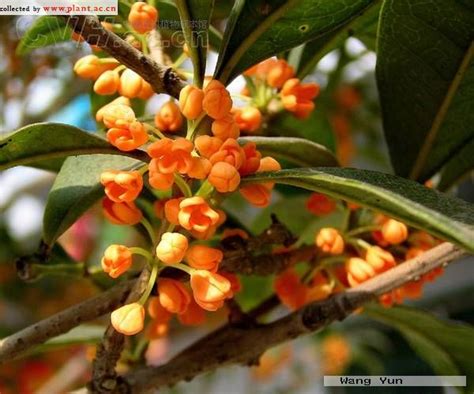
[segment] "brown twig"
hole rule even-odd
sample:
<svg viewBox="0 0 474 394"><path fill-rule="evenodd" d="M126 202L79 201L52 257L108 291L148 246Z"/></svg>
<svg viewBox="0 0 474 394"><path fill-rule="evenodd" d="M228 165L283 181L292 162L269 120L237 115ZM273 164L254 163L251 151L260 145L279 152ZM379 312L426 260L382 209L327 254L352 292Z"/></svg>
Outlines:
<svg viewBox="0 0 474 394"><path fill-rule="evenodd" d="M153 88L156 93L166 93L176 98L179 98L179 93L185 84L172 68L161 65L148 56L138 50L115 34L103 28L98 18L94 16L89 16L78 15L68 18L68 23L74 31L82 36L89 44L98 46L123 64L143 77Z"/></svg>
<svg viewBox="0 0 474 394"><path fill-rule="evenodd" d="M111 289L102 293L95 297L73 306L50 317L24 329L0 341L0 364L14 359L20 356L29 349L59 335L63 334L75 327L83 323L97 318L111 311L124 302L132 287L135 281L133 280L119 284Z"/></svg>
<svg viewBox="0 0 474 394"><path fill-rule="evenodd" d="M125 336L115 330L110 323L101 342L97 346L96 356L93 362L93 369L92 378L88 385L88 389L94 393L109 393L116 392L116 387L120 380L115 369L116 365L119 360L125 344ZM135 284L126 299L125 304L136 302L145 291L150 277L150 269L144 268Z"/></svg>
<svg viewBox="0 0 474 394"><path fill-rule="evenodd" d="M265 350L279 344L320 329L335 321L344 319L359 307L377 297L403 285L438 267L464 256L465 252L450 243L444 243L421 255L402 264L356 287L335 295L326 300L309 304L303 308L271 323L244 328L227 325L209 334L183 351L166 364L157 368L148 367L138 369L125 376L123 382L123 389L133 393L145 393L184 380L188 381L197 375L231 364L254 365Z"/></svg>

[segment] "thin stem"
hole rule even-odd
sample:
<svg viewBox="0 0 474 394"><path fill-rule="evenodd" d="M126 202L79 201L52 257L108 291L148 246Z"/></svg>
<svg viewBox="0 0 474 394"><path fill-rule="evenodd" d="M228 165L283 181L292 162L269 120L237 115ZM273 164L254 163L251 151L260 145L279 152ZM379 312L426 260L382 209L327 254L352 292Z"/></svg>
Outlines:
<svg viewBox="0 0 474 394"><path fill-rule="evenodd" d="M357 246L367 250L368 249L372 247L372 245L365 241L361 239L357 238L346 238L346 241L351 244L355 246Z"/></svg>
<svg viewBox="0 0 474 394"><path fill-rule="evenodd" d="M141 167L137 170L141 175L143 175L147 172L149 168L148 165L145 165Z"/></svg>
<svg viewBox="0 0 474 394"><path fill-rule="evenodd" d="M182 193L186 198L188 198L192 196L192 192L191 189L184 179L179 174L175 173L174 175L174 179L176 184Z"/></svg>
<svg viewBox="0 0 474 394"><path fill-rule="evenodd" d="M131 247L130 250L132 254L137 254L142 256L146 258L148 260L146 261L151 261L153 258L152 254L146 250L142 248L138 247Z"/></svg>
<svg viewBox="0 0 474 394"><path fill-rule="evenodd" d="M154 262L153 265L151 274L148 282L147 287L144 293L138 302L139 304L144 305L148 299L150 295L156 281L158 274L159 270L159 266L157 262Z"/></svg>
<svg viewBox="0 0 474 394"><path fill-rule="evenodd" d="M160 131L156 128L149 124L145 123L145 129L146 127L147 131L151 131L154 134L161 139L163 139L168 138Z"/></svg>
<svg viewBox="0 0 474 394"><path fill-rule="evenodd" d="M173 267L181 270L185 272L190 275L191 275L194 270L190 267L186 265L180 263L178 264L174 264Z"/></svg>
<svg viewBox="0 0 474 394"><path fill-rule="evenodd" d="M197 190L196 196L199 196L204 198L205 199L206 199L213 193L215 189L214 188L208 181L209 180L205 180L202 184L198 191Z"/></svg>
<svg viewBox="0 0 474 394"><path fill-rule="evenodd" d="M151 224L146 218L142 218L142 219L140 222L144 227L148 233L151 241L154 246L156 243L156 235L154 230Z"/></svg>

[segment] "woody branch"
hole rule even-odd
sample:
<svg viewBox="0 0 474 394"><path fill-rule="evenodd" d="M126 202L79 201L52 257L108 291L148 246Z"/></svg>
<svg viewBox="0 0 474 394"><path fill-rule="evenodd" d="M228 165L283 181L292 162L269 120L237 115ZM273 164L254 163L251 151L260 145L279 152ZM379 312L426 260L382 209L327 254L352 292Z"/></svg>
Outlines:
<svg viewBox="0 0 474 394"><path fill-rule="evenodd" d="M74 31L82 36L89 44L98 46L129 68L137 73L148 82L156 93L166 93L176 98L179 98L179 93L185 84L171 67L167 67L158 63L150 57L141 52L115 34L103 28L98 18L94 16L88 16L78 15L68 18L68 24Z"/></svg>
<svg viewBox="0 0 474 394"><path fill-rule="evenodd" d="M466 253L451 243L444 243L420 255L356 287L335 295L326 300L312 303L303 308L269 324L259 324L247 328L237 327L229 324L211 333L183 351L166 364L157 368L148 367L139 369L123 378L123 389L132 392L143 393L184 380L188 381L200 374L218 369L223 366L234 364L254 365L265 350L282 343L320 329L337 320L343 320L355 310L370 301L405 284L438 267L443 266L464 256Z"/></svg>

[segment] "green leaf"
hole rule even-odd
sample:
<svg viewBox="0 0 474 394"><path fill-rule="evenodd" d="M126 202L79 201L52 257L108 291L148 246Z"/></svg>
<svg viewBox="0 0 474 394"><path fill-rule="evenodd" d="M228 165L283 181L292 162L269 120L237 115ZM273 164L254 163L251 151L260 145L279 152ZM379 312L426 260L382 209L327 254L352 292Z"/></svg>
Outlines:
<svg viewBox="0 0 474 394"><path fill-rule="evenodd" d="M70 40L71 38L72 30L68 27L65 19L54 16L39 16L33 23L25 33L21 39L17 47L16 52L19 55L25 55L35 49L51 45Z"/></svg>
<svg viewBox="0 0 474 394"><path fill-rule="evenodd" d="M130 158L108 155L98 155L96 154L67 158L58 175L48 196L43 221L43 239L46 244L51 246L56 240L63 233L83 214L104 195L103 188L100 182L100 176L103 171L111 169L126 170L138 167L144 163Z"/></svg>
<svg viewBox="0 0 474 394"><path fill-rule="evenodd" d="M242 0L236 1L228 22L216 70L215 77L219 79L224 83L228 83L243 71L260 61L311 40L318 38L338 29L349 22L371 5L374 0L343 0L339 1L327 0L278 0L270 2L265 0Z"/></svg>
<svg viewBox="0 0 474 394"><path fill-rule="evenodd" d="M354 18L336 30L323 35L312 41L308 42L301 48L294 48L295 54L291 63L295 66L297 75L301 79L312 72L320 60L328 53L342 45L347 38L352 37L358 38L371 50L375 50L375 43L381 3L381 0L374 0L369 7L365 9Z"/></svg>
<svg viewBox="0 0 474 394"><path fill-rule="evenodd" d="M239 138L239 143L244 144L248 142L255 142L259 151L263 154L286 160L299 166L306 167L310 166L319 167L327 166L332 167L339 165L337 159L328 149L321 145L302 138L280 137L254 137L243 137Z"/></svg>
<svg viewBox="0 0 474 394"><path fill-rule="evenodd" d="M328 113L329 111L324 108L324 103L317 103L317 108L310 115L307 119L298 119L286 111L281 112L270 120L268 127L268 131L271 135L291 137L301 137L327 147L330 151L335 152L336 148L336 140L330 122L329 124Z"/></svg>
<svg viewBox="0 0 474 394"><path fill-rule="evenodd" d="M422 229L440 238L457 244L469 251L474 252L474 206L462 200L448 196L409 180L392 175L373 171L345 168L310 168L308 169L283 170L278 172L257 174L244 179L244 183L251 183L272 181L324 193L336 198L351 201L384 213L417 228Z"/></svg>
<svg viewBox="0 0 474 394"><path fill-rule="evenodd" d="M376 73L382 108L384 127L393 166L397 174L424 182L433 175L474 136L474 65L472 59L474 52L474 3L460 0L386 0L381 10L378 44L378 60Z"/></svg>
<svg viewBox="0 0 474 394"><path fill-rule="evenodd" d="M211 14L214 6L214 0L176 0L176 4L179 12L182 27L183 31L193 64L194 74L194 84L202 88L204 79L206 64L206 53L209 39L208 32Z"/></svg>
<svg viewBox="0 0 474 394"><path fill-rule="evenodd" d="M101 153L105 154L124 155L147 161L146 153L141 151L123 152L110 145L107 141L93 134L70 125L54 123L39 123L24 127L0 140L0 170L20 165L27 165L54 171L58 171L67 156Z"/></svg>
<svg viewBox="0 0 474 394"><path fill-rule="evenodd" d="M470 142L463 146L461 150L453 156L449 162L443 167L441 174L441 179L438 185L438 190L446 190L448 189L474 169L474 135Z"/></svg>
<svg viewBox="0 0 474 394"><path fill-rule="evenodd" d="M466 392L472 391L472 387L474 380L474 365L472 361L474 357L474 328L451 321L443 321L426 312L405 306L401 306L388 309L376 306L370 306L365 308L365 313L372 318L380 321L400 331L417 354L433 367L434 372L441 376L454 375L466 375L468 387Z"/></svg>
<svg viewBox="0 0 474 394"><path fill-rule="evenodd" d="M43 344L34 348L33 352L42 352L56 349L62 347L75 345L99 343L102 338L106 327L102 326L85 324L76 327L66 333L49 340Z"/></svg>

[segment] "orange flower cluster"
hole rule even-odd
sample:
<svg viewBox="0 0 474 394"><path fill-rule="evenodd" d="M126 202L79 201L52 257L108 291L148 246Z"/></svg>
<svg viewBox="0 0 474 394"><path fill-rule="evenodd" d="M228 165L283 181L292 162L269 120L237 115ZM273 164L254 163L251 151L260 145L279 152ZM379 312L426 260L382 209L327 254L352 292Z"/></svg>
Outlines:
<svg viewBox="0 0 474 394"><path fill-rule="evenodd" d="M270 58L252 67L243 74L254 79L254 84L258 90L264 93L259 95L265 98L263 102L259 102L259 106L266 107L270 105L277 98L280 102L282 107L293 114L295 117L303 119L307 118L315 108L314 99L319 95L320 89L319 85L315 83L302 83L295 75L294 69L285 60L281 59ZM252 132L256 130L254 125L261 122L261 114L259 117L255 111L236 112L237 118L240 118L240 122L245 125L247 123L245 130Z"/></svg>
<svg viewBox="0 0 474 394"><path fill-rule="evenodd" d="M320 260L316 274L312 277L305 276L303 281L293 268L288 269L277 277L274 284L276 292L282 303L292 309L296 309L311 301L323 299L333 293L349 287L355 287L368 280L392 268L406 260L413 258L436 245L438 241L428 234L423 232L410 232L407 226L403 223L386 217L382 215L375 215L371 226L366 229L362 227L353 229L354 234L366 234L365 239L353 237L351 229L344 233L334 228L322 228L316 233L315 244L320 253ZM406 298L417 298L421 296L422 287L425 282L435 280L444 270L439 268L425 275L418 280L407 284L391 292L380 297L380 304L387 306L402 302ZM336 207L329 198L320 194L312 194L307 203L307 207L319 214L329 214ZM375 244L366 241L367 236L372 238ZM350 211L354 211L362 208L351 206ZM398 247L392 249L392 244Z"/></svg>

